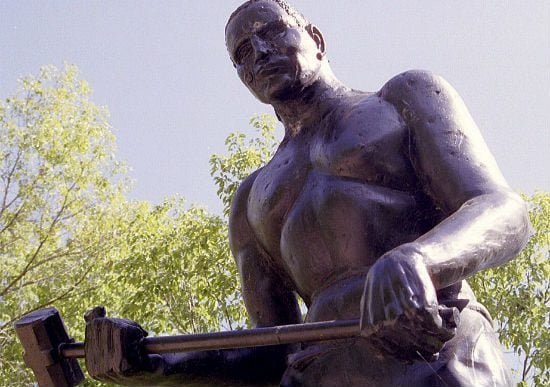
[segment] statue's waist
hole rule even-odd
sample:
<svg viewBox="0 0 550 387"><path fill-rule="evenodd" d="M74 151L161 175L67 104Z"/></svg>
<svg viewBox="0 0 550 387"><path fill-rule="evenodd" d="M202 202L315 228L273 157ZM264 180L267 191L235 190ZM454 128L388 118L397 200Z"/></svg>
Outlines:
<svg viewBox="0 0 550 387"><path fill-rule="evenodd" d="M350 270L344 273L333 275L326 279L324 286L316 291L311 297L311 301L306 318L306 322L327 321L339 319L356 319L360 317L361 300L364 290L364 286L369 267ZM462 283L452 287L438 291L438 299L439 303L451 307L456 307L460 310L466 307L476 310L485 316L488 320L492 322L488 312L482 305L478 303L471 289L465 280Z"/></svg>
<svg viewBox="0 0 550 387"><path fill-rule="evenodd" d="M311 297L311 301L306 318L306 322L325 321L340 319L355 319L360 317L360 303L363 292L366 277L369 267L359 269L351 270L344 273L332 275L324 281L324 286L316 291Z"/></svg>

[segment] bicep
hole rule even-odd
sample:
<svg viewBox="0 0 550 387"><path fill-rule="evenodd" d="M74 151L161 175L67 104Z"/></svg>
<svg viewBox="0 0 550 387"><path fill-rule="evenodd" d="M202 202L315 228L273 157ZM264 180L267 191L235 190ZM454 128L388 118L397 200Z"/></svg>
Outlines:
<svg viewBox="0 0 550 387"><path fill-rule="evenodd" d="M236 259L241 279L242 293L244 301L252 323L255 327L283 325L300 323L300 312L294 292L286 286L283 280L273 267L269 264L256 247L250 246L236 253Z"/></svg>
<svg viewBox="0 0 550 387"><path fill-rule="evenodd" d="M233 200L229 223L229 234L231 250L236 262L240 276L243 299L252 323L255 327L292 324L300 322L300 313L295 294L283 278L284 274L274 267L272 260L258 242L248 222L247 215L247 207L248 197L255 175L253 174L241 184Z"/></svg>
<svg viewBox="0 0 550 387"><path fill-rule="evenodd" d="M470 199L508 187L476 125L461 98L453 88L442 78L426 72L412 71L400 75L389 81L381 92L382 96L395 106L405 120L409 128L411 160L419 177L428 193L445 212L453 212Z"/></svg>

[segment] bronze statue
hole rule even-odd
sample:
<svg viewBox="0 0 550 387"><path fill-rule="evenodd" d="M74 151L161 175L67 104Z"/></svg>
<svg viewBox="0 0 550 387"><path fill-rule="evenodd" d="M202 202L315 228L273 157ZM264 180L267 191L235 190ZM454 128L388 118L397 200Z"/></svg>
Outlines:
<svg viewBox="0 0 550 387"><path fill-rule="evenodd" d="M503 264L515 256L526 243L530 228L525 205L506 183L461 98L445 80L426 71L408 71L389 80L378 92L370 93L350 89L337 80L329 67L322 33L283 0L247 1L232 14L226 27L226 48L241 80L258 100L272 105L285 130L285 136L271 161L243 181L234 199L230 219L230 243L241 276L243 297L252 322L257 327L302 323L296 296L302 297L308 308L305 322L361 318L362 329L376 332L371 337L318 343L165 355L142 355L138 342L146 333L134 322L89 316L86 334L86 363L93 378L129 385L248 385L319 386L503 386L512 384L488 312L476 300L465 279L481 270ZM460 322L453 338L444 335L437 305L459 308Z"/></svg>

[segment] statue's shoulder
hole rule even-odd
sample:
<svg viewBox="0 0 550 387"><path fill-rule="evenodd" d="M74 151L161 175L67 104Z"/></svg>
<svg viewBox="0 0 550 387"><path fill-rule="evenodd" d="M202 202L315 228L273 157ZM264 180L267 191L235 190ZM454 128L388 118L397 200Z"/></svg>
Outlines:
<svg viewBox="0 0 550 387"><path fill-rule="evenodd" d="M393 105L406 118L422 119L435 116L447 117L451 111L464 111L463 101L455 90L444 78L429 71L423 70L412 70L401 73L389 80L382 88L379 92L379 97Z"/></svg>
<svg viewBox="0 0 550 387"><path fill-rule="evenodd" d="M242 181L236 191L232 199L231 207L229 215L229 221L230 241L233 239L232 236L239 234L243 229L248 227L247 212L248 200L252 186L262 167L251 174Z"/></svg>
<svg viewBox="0 0 550 387"><path fill-rule="evenodd" d="M236 191L232 200L231 210L231 214L235 213L239 213L246 210L246 205L250 191L255 180L260 171L264 168L263 167L258 169L246 177L239 185Z"/></svg>
<svg viewBox="0 0 550 387"><path fill-rule="evenodd" d="M393 103L404 102L411 100L423 99L441 96L454 92L449 83L442 77L428 70L409 70L395 76L385 83L378 93L381 97L388 101Z"/></svg>

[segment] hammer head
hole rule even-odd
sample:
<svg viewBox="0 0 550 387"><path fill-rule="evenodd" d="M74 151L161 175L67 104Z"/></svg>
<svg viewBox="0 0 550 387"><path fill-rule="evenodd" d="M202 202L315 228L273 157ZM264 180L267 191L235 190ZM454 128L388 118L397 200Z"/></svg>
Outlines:
<svg viewBox="0 0 550 387"><path fill-rule="evenodd" d="M15 323L15 329L25 351L23 357L26 365L32 369L40 387L70 387L78 385L84 378L82 371L76 359L69 359L61 357L58 349L61 344L73 342L68 335L64 324L58 311L54 308L48 308L29 313Z"/></svg>

